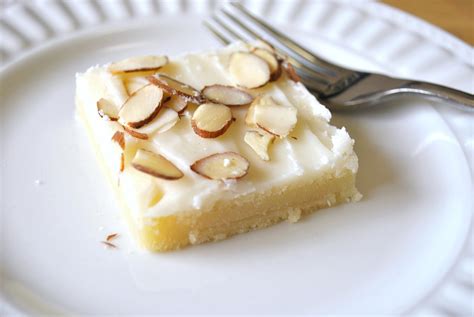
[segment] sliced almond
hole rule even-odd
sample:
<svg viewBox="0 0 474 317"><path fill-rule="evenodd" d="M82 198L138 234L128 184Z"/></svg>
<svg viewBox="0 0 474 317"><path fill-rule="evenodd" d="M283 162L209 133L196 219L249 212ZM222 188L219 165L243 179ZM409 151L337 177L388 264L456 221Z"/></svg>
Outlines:
<svg viewBox="0 0 474 317"><path fill-rule="evenodd" d="M253 45L253 47L260 48L267 50L274 53L276 52L274 46L269 43L261 39L258 39Z"/></svg>
<svg viewBox="0 0 474 317"><path fill-rule="evenodd" d="M285 63L284 61L283 68L284 68L286 73L291 80L295 82L301 82L301 79L294 68L292 64L287 61Z"/></svg>
<svg viewBox="0 0 474 317"><path fill-rule="evenodd" d="M120 172L123 172L125 168L125 157L123 152L121 153L120 166Z"/></svg>
<svg viewBox="0 0 474 317"><path fill-rule="evenodd" d="M229 107L221 104L208 103L204 103L199 106L195 111L192 117L191 122L194 132L198 135L204 138L215 138L223 134L229 127L232 122L232 113Z"/></svg>
<svg viewBox="0 0 474 317"><path fill-rule="evenodd" d="M112 136L111 140L117 143L121 148L123 151L125 148L125 142L124 133L121 131L116 131L114 135Z"/></svg>
<svg viewBox="0 0 474 317"><path fill-rule="evenodd" d="M214 85L204 87L202 91L202 95L211 102L216 103L223 104L229 106L238 106L247 105L251 103L254 99L252 95L241 89L232 86L228 86L216 84Z"/></svg>
<svg viewBox="0 0 474 317"><path fill-rule="evenodd" d="M261 87L262 86L269 82L271 73L268 63L263 59L254 54L247 52L236 52L231 55L230 59L229 70L238 85L249 89Z"/></svg>
<svg viewBox="0 0 474 317"><path fill-rule="evenodd" d="M136 138L144 140L148 140L149 136L147 134L143 133L141 133L137 131L132 128L125 126L123 126L124 131L128 133L130 135Z"/></svg>
<svg viewBox="0 0 474 317"><path fill-rule="evenodd" d="M124 79L124 85L126 89L129 96L131 95L140 89L149 84L148 80L144 77L132 77Z"/></svg>
<svg viewBox="0 0 474 317"><path fill-rule="evenodd" d="M112 248L114 249L118 247L117 246L107 241L100 241L101 243L105 245L105 247Z"/></svg>
<svg viewBox="0 0 474 317"><path fill-rule="evenodd" d="M278 80L281 76L283 72L283 67L281 66L282 62L282 60L278 59L279 66L276 72L272 73L271 76L270 81L274 81Z"/></svg>
<svg viewBox="0 0 474 317"><path fill-rule="evenodd" d="M163 108L155 118L150 122L144 126L138 129L133 130L136 132L144 134L149 135L156 133L162 133L170 129L180 120L179 116L177 112L171 109Z"/></svg>
<svg viewBox="0 0 474 317"><path fill-rule="evenodd" d="M174 95L170 97L169 100L164 103L164 106L175 111L179 114L183 113L185 110L188 104L188 103L185 99L178 95Z"/></svg>
<svg viewBox="0 0 474 317"><path fill-rule="evenodd" d="M248 126L252 127L256 127L255 114L255 107L258 103L261 98L262 97L257 97L252 103L249 107L246 114L245 118L245 122Z"/></svg>
<svg viewBox="0 0 474 317"><path fill-rule="evenodd" d="M145 86L137 91L129 97L120 110L119 115L119 122L124 125L134 128L138 128L148 123L157 115L161 108L163 96L163 90L154 85L148 84L150 85Z"/></svg>
<svg viewBox="0 0 474 317"><path fill-rule="evenodd" d="M147 78L149 82L161 88L167 93L171 95L178 95L185 99L186 101L191 102L198 104L202 101L202 98L200 92L194 88L188 85L166 75L162 74L157 74L152 76L148 76Z"/></svg>
<svg viewBox="0 0 474 317"><path fill-rule="evenodd" d="M123 104L129 97L129 96L124 85L123 78L122 80L121 76L109 75L107 79L104 84L105 85L104 89L108 92L109 100L113 102L117 107L118 111Z"/></svg>
<svg viewBox="0 0 474 317"><path fill-rule="evenodd" d="M104 240L109 242L111 241L118 237L119 235L118 233L115 233L107 235L106 239Z"/></svg>
<svg viewBox="0 0 474 317"><path fill-rule="evenodd" d="M296 124L297 120L297 113L296 108L291 107L273 106L268 106L264 107L257 107L255 111L255 115L257 126L266 131L272 134L281 138L285 137L292 131Z"/></svg>
<svg viewBox="0 0 474 317"><path fill-rule="evenodd" d="M268 154L268 148L269 146L275 138L274 136L267 133L260 133L256 131L247 131L244 137L244 141L249 145L262 160L267 161L271 160Z"/></svg>
<svg viewBox="0 0 474 317"><path fill-rule="evenodd" d="M176 180L182 178L184 175L176 166L163 156L159 154L143 149L138 149L131 163L134 168L142 172L150 175L156 177L169 180Z"/></svg>
<svg viewBox="0 0 474 317"><path fill-rule="evenodd" d="M99 116L105 119L107 119L111 121L117 121L119 116L118 113L119 113L119 109L118 108L114 103L107 99L102 98L97 101L97 107Z"/></svg>
<svg viewBox="0 0 474 317"><path fill-rule="evenodd" d="M265 96L255 100L249 109L246 119L247 124L256 126L272 134L281 138L286 137L294 128L297 122L297 109L292 106L283 106L278 104L272 97Z"/></svg>
<svg viewBox="0 0 474 317"><path fill-rule="evenodd" d="M201 159L192 164L190 168L195 172L200 175L210 179L217 180L239 179L246 175L250 165L247 159L235 152L226 152L222 153L217 153Z"/></svg>
<svg viewBox="0 0 474 317"><path fill-rule="evenodd" d="M137 72L148 71L156 71L168 63L168 58L165 56L136 56L138 57L133 57L122 60L121 61L112 63L109 67L109 71L114 74L123 73Z"/></svg>
<svg viewBox="0 0 474 317"><path fill-rule="evenodd" d="M251 52L264 60L268 63L270 70L270 80L273 81L277 80L280 76L282 72L281 68L281 64L277 57L273 52L263 48L254 48Z"/></svg>
<svg viewBox="0 0 474 317"><path fill-rule="evenodd" d="M275 103L273 99L269 96L264 95L262 96L263 95L256 97L249 107L246 114L245 121L248 126L253 127L257 127L257 125L255 117L255 110L257 106L261 106Z"/></svg>

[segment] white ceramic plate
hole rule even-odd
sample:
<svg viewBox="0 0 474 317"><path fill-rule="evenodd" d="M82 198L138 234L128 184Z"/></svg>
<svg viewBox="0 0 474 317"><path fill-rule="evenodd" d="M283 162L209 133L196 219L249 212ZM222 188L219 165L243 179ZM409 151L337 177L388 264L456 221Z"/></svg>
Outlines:
<svg viewBox="0 0 474 317"><path fill-rule="evenodd" d="M334 116L333 123L346 126L355 140L360 162L358 186L365 198L360 202L321 211L294 225L283 224L223 241L165 254L145 254L134 249L121 222L110 190L99 170L82 128L74 119L74 74L90 66L132 55L158 52L171 54L220 46L199 23L214 1L105 1L69 2L45 1L7 7L0 24L0 54L6 63L0 75L1 180L0 265L1 272L0 314L73 314L77 315L183 313L273 313L392 314L404 313L465 315L472 313L472 154L473 148L472 115L419 99L407 99L364 112ZM349 66L438 82L471 92L473 88L472 48L442 31L412 17L377 3L256 1L253 8L310 48L329 59ZM112 232L120 233L118 250L104 249L99 241Z"/></svg>

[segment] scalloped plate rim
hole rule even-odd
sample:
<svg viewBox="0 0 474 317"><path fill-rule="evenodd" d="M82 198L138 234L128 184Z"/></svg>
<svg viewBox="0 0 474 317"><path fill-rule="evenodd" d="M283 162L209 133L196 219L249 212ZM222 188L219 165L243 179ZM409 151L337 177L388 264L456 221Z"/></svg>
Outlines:
<svg viewBox="0 0 474 317"><path fill-rule="evenodd" d="M7 73L18 64L33 55L37 54L54 46L59 43L73 41L77 38L89 33L106 32L108 28L117 28L117 21L105 21L92 26L87 26L84 28L79 28L69 32L55 34L43 44L30 46L23 50L19 57L12 59L0 67L0 77ZM406 17L424 25L426 28L433 29L444 37L447 37L457 45L462 45L467 52L472 49L469 45L456 37L433 25L409 14L381 3L373 2L372 5L382 8L388 12L392 11L396 11L398 15ZM452 51L444 45L434 41L433 43L449 51L455 57L463 59L463 62L469 65L473 65L474 61L468 59L468 56L462 55ZM451 269L439 283L437 289L439 289L439 285L443 284L450 276L455 265ZM469 239L466 239L463 249L456 262L460 260L469 244ZM360 7L364 4L356 3L349 4L347 1L335 1L356 7ZM2 298L2 304L9 309L15 308ZM420 29L419 33L427 37L426 29ZM399 22L395 16L391 22ZM93 30L98 26L101 30ZM472 222L470 232L472 232L473 225ZM127 18L129 21L134 19L133 18ZM440 116L444 118L443 114L439 113ZM128 28L126 25L122 28ZM367 14L373 14L369 12Z"/></svg>

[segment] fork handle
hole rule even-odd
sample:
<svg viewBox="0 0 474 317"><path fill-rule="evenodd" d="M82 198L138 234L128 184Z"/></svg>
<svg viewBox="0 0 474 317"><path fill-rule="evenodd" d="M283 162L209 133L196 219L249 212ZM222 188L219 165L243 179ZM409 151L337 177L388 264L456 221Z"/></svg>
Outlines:
<svg viewBox="0 0 474 317"><path fill-rule="evenodd" d="M458 90L435 84L419 81L395 78L379 74L360 73L359 79L338 93L327 97L322 96L326 104L331 105L331 109L340 110L380 104L381 101L393 98L402 95L417 95L432 99L447 101L449 104L454 105L463 110L474 111L474 96L470 94Z"/></svg>
<svg viewBox="0 0 474 317"><path fill-rule="evenodd" d="M472 111L474 111L474 96L465 92L444 86L425 82L411 81L412 82L407 82L407 84L399 88L401 94L405 91L409 94L423 95L427 97L440 100L447 101L464 108L467 107Z"/></svg>

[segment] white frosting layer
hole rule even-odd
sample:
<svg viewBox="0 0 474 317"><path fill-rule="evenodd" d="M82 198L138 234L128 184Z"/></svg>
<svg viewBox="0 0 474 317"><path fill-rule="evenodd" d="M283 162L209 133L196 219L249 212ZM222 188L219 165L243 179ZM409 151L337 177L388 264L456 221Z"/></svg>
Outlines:
<svg viewBox="0 0 474 317"><path fill-rule="evenodd" d="M162 133L152 135L149 141L142 141L126 135L126 149L132 152L135 147L144 147L162 154L182 170L185 176L179 180L171 181L152 177L142 173L127 165L123 173L119 173L120 148L110 140L118 127L116 123L104 120L97 114L96 101L101 98L107 98L121 106L128 96L120 78L109 73L106 67L94 67L77 76L77 99L82 106L87 120L98 143L109 169L120 178L120 190L131 210L138 216L161 216L194 209L207 210L219 199L230 199L253 192L312 179L316 176L329 171L339 174L347 169L355 173L358 167L357 158L353 150L353 141L344 129L338 129L329 125L330 112L311 95L302 84L293 82L284 75L277 81L250 92L255 96L262 94L269 94L281 104L293 105L298 111L298 123L289 137L277 140L269 147L270 161L262 161L258 156L244 141L244 134L249 129L245 124L246 107L233 107L232 112L236 120L223 136L213 139L204 139L195 134L190 123L190 113L182 117L174 127ZM198 89L202 89L205 85L220 84L234 85L227 69L229 57L232 52L247 49L245 43L237 43L223 49L207 53L191 54L172 59L160 72L167 74ZM206 179L190 170L189 166L196 161L211 154L226 151L235 151L249 160L250 164L249 174L237 181L223 182ZM158 202L150 207L150 201ZM161 196L161 200L155 198Z"/></svg>

